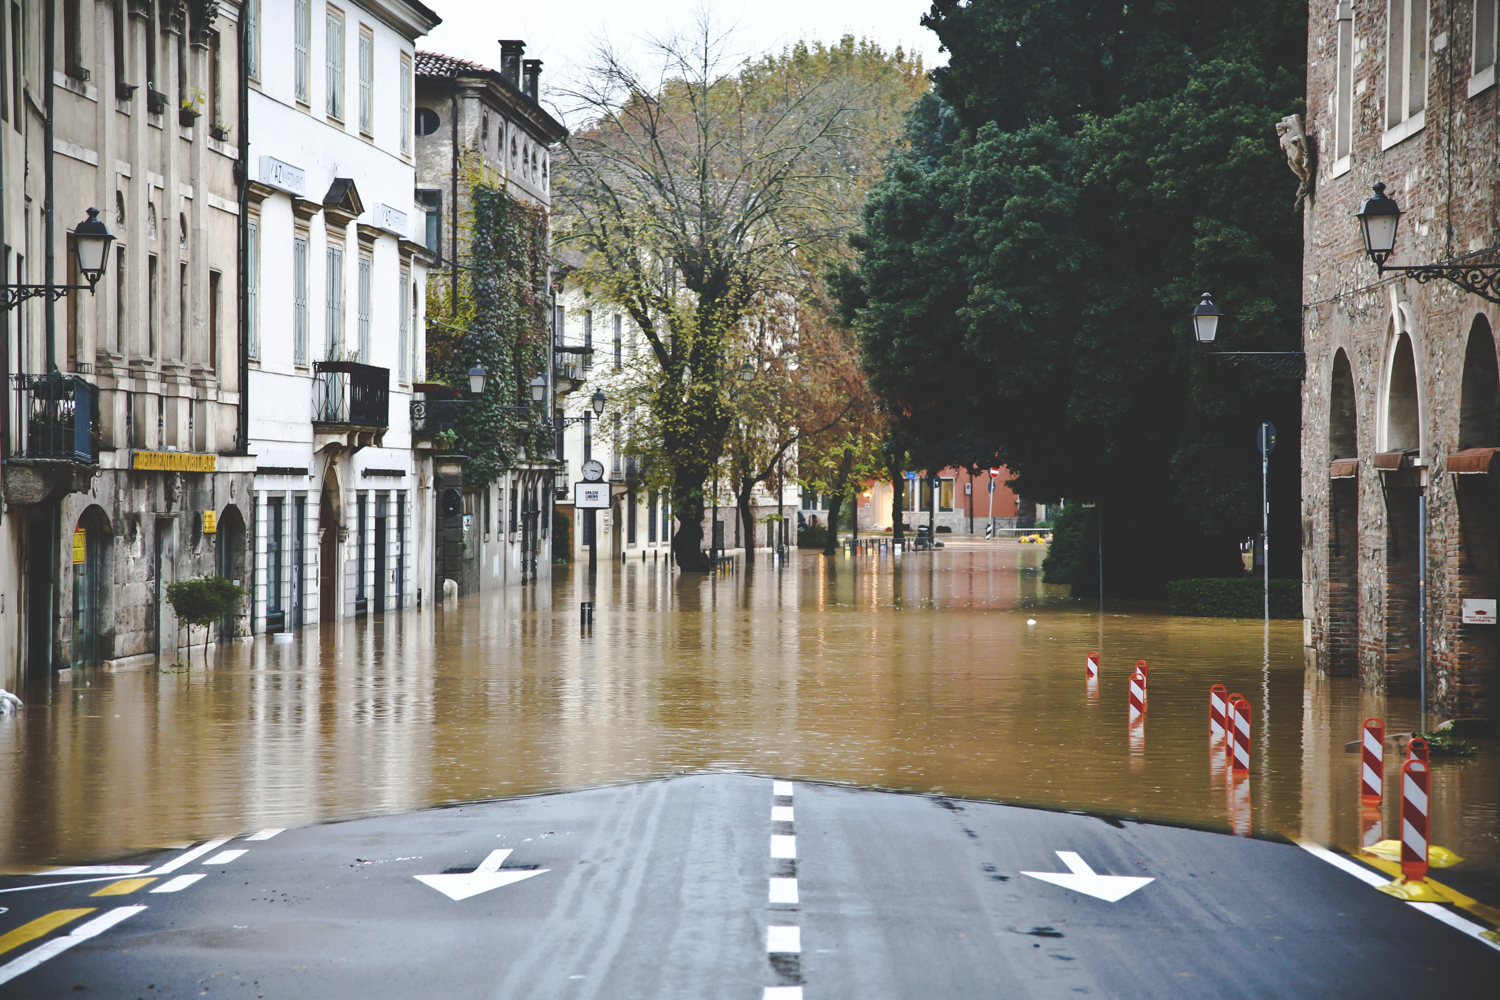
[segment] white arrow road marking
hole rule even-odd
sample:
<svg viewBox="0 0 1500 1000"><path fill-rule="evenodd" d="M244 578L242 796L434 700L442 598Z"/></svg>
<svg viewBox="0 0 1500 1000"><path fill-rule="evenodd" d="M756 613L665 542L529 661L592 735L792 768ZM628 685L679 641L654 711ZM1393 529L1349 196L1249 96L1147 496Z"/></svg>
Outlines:
<svg viewBox="0 0 1500 1000"><path fill-rule="evenodd" d="M434 874L413 876L418 880L457 901L547 872L550 869L500 871L500 867L508 856L512 853L512 849L498 849L490 853L474 872L465 874Z"/></svg>
<svg viewBox="0 0 1500 1000"><path fill-rule="evenodd" d="M1111 902L1118 901L1154 880L1154 878L1104 875L1096 874L1076 852L1056 851L1057 855L1070 870L1071 874L1024 871L1020 873Z"/></svg>

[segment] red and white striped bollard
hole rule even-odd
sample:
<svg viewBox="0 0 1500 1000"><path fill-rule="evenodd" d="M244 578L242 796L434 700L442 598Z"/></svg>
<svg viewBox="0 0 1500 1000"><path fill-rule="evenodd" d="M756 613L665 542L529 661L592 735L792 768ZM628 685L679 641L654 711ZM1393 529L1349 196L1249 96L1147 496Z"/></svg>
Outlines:
<svg viewBox="0 0 1500 1000"><path fill-rule="evenodd" d="M1138 669L1133 672L1130 680L1129 695L1129 718L1132 722L1146 713L1146 675Z"/></svg>
<svg viewBox="0 0 1500 1000"><path fill-rule="evenodd" d="M1227 704L1227 688L1221 684L1214 684L1210 690L1210 719L1211 735L1215 737L1223 737L1226 732L1226 724L1225 715Z"/></svg>
<svg viewBox="0 0 1500 1000"><path fill-rule="evenodd" d="M1250 748L1251 706L1248 700L1237 696L1238 700L1234 703L1232 772L1236 775L1248 775L1250 768Z"/></svg>
<svg viewBox="0 0 1500 1000"><path fill-rule="evenodd" d="M1378 806L1383 798L1384 767L1383 762L1384 740L1384 725L1381 719L1374 717L1364 719L1362 730L1361 804L1368 806Z"/></svg>
<svg viewBox="0 0 1500 1000"><path fill-rule="evenodd" d="M1099 654L1095 651L1089 651L1086 657L1086 678L1091 679L1096 679L1099 671Z"/></svg>
<svg viewBox="0 0 1500 1000"><path fill-rule="evenodd" d="M1419 760L1425 763L1430 763L1429 758L1429 753L1430 749L1426 740L1420 737L1411 737L1407 744L1407 752L1411 759Z"/></svg>
<svg viewBox="0 0 1500 1000"><path fill-rule="evenodd" d="M1148 687L1147 682L1149 674L1149 669L1147 661L1139 659L1136 663L1136 668L1141 674L1143 679L1142 684L1142 694L1143 712L1146 708Z"/></svg>
<svg viewBox="0 0 1500 1000"><path fill-rule="evenodd" d="M1428 811L1429 771L1427 763L1417 759L1410 759L1402 766L1402 781L1401 868L1404 882L1424 881L1428 868L1428 836L1429 830Z"/></svg>

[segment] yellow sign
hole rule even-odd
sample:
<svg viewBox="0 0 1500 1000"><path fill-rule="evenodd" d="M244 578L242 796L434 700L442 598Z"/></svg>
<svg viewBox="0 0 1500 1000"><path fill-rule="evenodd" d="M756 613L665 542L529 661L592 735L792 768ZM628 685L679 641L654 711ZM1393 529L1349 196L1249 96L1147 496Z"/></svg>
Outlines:
<svg viewBox="0 0 1500 1000"><path fill-rule="evenodd" d="M86 530L80 527L75 529L73 534L72 557L73 564L77 565L85 563L86 553Z"/></svg>
<svg viewBox="0 0 1500 1000"><path fill-rule="evenodd" d="M216 512L213 510L206 510L202 512L203 528L203 532L209 534L216 533Z"/></svg>
<svg viewBox="0 0 1500 1000"><path fill-rule="evenodd" d="M203 472L215 472L217 455L211 454L168 452L136 451L132 454L132 469L146 471Z"/></svg>

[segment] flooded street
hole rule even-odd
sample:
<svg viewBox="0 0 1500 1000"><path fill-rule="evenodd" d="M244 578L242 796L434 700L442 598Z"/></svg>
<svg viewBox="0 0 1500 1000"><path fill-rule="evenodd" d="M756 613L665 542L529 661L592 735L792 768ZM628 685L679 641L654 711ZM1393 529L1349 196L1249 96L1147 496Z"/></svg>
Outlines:
<svg viewBox="0 0 1500 1000"><path fill-rule="evenodd" d="M732 770L1165 820L1222 830L1244 825L1243 800L1233 813L1208 733L1208 687L1221 682L1254 705L1249 811L1254 832L1307 838L1356 851L1361 838L1357 755L1343 752L1367 714L1385 717L1389 733L1418 726L1414 702L1373 698L1353 680L1319 680L1304 672L1300 622L1258 622L1171 618L1155 607L1110 606L1106 615L1040 582L1041 547L954 543L940 553L825 558L801 553L786 567L686 582L659 562L600 566L593 634L580 634L577 606L585 580L562 567L550 589L512 589L477 595L457 605L299 633L295 645L272 646L265 637L194 660L191 672L74 673L0 721L0 864L12 869L98 859L231 833L711 769ZM1463 870L1487 881L1500 871L1500 758L1493 741L1478 741L1478 757L1434 764L1431 839L1469 859ZM1140 731L1127 726L1127 683L1137 658L1149 662L1149 712ZM1085 685L1084 657L1091 648L1103 653L1097 693ZM1393 832L1396 769L1388 757L1385 825Z"/></svg>

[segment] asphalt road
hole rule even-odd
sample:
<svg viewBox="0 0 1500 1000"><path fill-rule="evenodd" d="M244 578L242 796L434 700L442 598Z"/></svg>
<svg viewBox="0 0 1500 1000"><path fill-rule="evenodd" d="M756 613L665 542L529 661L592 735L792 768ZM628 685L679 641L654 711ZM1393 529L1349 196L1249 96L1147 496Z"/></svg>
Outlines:
<svg viewBox="0 0 1500 1000"><path fill-rule="evenodd" d="M704 774L555 795L528 797L239 837L120 863L137 871L8 876L0 884L0 997L465 998L844 1000L1065 997L1491 997L1500 978L1500 948L1472 935L1482 928L1446 907L1441 917L1375 891L1353 874L1298 846L1089 816L726 774ZM1106 896L1132 890L1114 902L1021 872L1066 875ZM1088 878L1087 872L1151 880L1129 884Z"/></svg>

